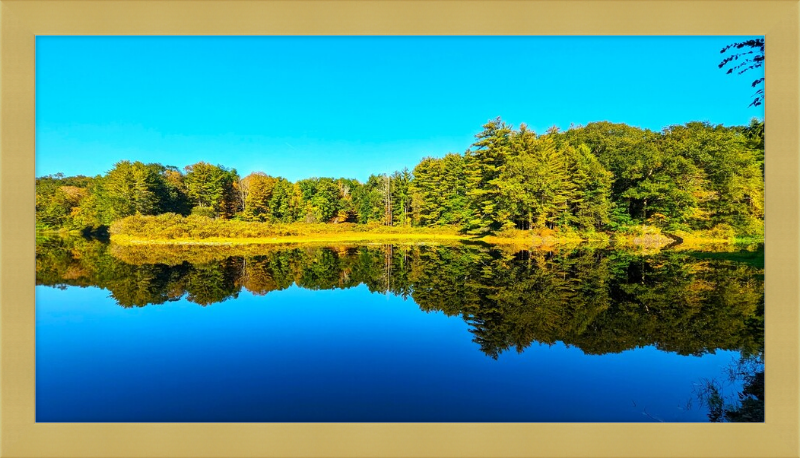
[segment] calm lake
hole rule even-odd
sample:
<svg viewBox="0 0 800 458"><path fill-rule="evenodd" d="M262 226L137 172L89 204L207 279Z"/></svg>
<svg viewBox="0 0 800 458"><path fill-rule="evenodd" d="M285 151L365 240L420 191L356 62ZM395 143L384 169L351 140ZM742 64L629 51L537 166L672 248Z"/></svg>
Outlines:
<svg viewBox="0 0 800 458"><path fill-rule="evenodd" d="M483 245L423 246L257 247L123 247L94 240L56 238L37 242L36 331L36 421L43 422L708 422L709 409L697 396L708 381L716 381L725 399L736 400L743 382L728 380L727 371L739 358L764 351L763 249L722 253L701 253L667 250L654 254L584 248L518 252Z"/></svg>

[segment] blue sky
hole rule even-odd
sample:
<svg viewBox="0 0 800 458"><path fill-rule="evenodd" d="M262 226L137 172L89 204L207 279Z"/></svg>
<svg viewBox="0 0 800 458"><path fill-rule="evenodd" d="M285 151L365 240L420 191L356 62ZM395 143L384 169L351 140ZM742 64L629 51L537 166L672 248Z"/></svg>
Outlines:
<svg viewBox="0 0 800 458"><path fill-rule="evenodd" d="M243 176L255 170L294 180L315 176L348 177L365 180L369 175L414 167L422 157L464 152L486 121L499 116L516 127L523 122L540 134L553 125L560 127L606 120L657 130L669 125L698 121L729 125L747 124L752 117L763 119L763 107L748 107L755 90L749 84L764 72L727 75L717 67L722 46L748 37L56 37L36 37L36 176L58 173L92 175L108 172L117 161L128 159L183 167L201 160L234 168Z"/></svg>

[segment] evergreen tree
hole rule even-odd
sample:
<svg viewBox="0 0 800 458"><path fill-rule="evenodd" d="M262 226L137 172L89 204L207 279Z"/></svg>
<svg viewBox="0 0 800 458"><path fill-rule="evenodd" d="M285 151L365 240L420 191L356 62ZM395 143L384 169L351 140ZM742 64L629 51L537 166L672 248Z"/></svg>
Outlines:
<svg viewBox="0 0 800 458"><path fill-rule="evenodd" d="M278 177L269 200L269 212L271 222L277 222L288 223L296 220L297 216L297 210L292 204L292 198L294 190L293 184L284 178Z"/></svg>
<svg viewBox="0 0 800 458"><path fill-rule="evenodd" d="M465 159L465 172L467 183L467 192L469 215L466 224L466 229L471 232L485 232L500 229L507 221L507 214L498 204L501 191L497 180L500 176L502 168L510 154L511 146L512 128L498 117L483 126L483 131L476 135L477 141L473 144L473 148L467 151Z"/></svg>
<svg viewBox="0 0 800 458"><path fill-rule="evenodd" d="M221 166L217 166L204 162L199 162L185 168L186 172L184 180L186 188L186 193L195 208L203 209L202 212L210 211L213 216L231 217L239 208L239 195L235 183L239 181L238 175L235 170L229 170Z"/></svg>
<svg viewBox="0 0 800 458"><path fill-rule="evenodd" d="M393 212L392 213L392 220L394 225L403 226L407 226L411 225L411 198L410 183L412 180L412 174L406 167L401 171L395 171L391 176L391 200Z"/></svg>
<svg viewBox="0 0 800 458"><path fill-rule="evenodd" d="M584 144L577 148L567 147L565 151L567 157L569 176L575 187L574 193L570 200L569 204L575 225L580 229L587 230L599 230L609 223L611 208L611 186L613 174L606 169Z"/></svg>
<svg viewBox="0 0 800 458"><path fill-rule="evenodd" d="M413 218L416 224L422 226L427 226L437 224L442 220L441 214L444 209L442 199L442 195L439 189L443 183L442 160L429 157L426 157L414 168L413 173L414 178L410 185L411 201Z"/></svg>
<svg viewBox="0 0 800 458"><path fill-rule="evenodd" d="M569 209L569 203L573 196L575 187L568 174L566 157L550 136L536 137L535 133L523 125L513 139L512 154L507 163L502 167L501 174L494 182L501 191L496 208L502 209L498 214L504 219L499 221L505 227L512 227L515 223L524 229L563 226L569 225L572 219Z"/></svg>
<svg viewBox="0 0 800 458"><path fill-rule="evenodd" d="M354 205L358 215L358 222L363 224L382 221L384 217L384 200L381 192L382 184L382 177L378 175L370 175L366 183L358 188L356 190L353 197Z"/></svg>
<svg viewBox="0 0 800 458"><path fill-rule="evenodd" d="M117 219L132 215L149 215L158 214L163 206L162 202L164 185L163 178L158 174L156 166L148 166L141 162L119 161L114 167L101 181L101 189L99 195L99 205L101 210L103 223L108 224Z"/></svg>

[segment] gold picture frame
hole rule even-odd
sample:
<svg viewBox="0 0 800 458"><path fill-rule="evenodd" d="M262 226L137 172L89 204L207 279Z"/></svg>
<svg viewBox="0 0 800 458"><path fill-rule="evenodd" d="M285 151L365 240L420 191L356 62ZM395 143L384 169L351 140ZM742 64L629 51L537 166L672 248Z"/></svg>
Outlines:
<svg viewBox="0 0 800 458"><path fill-rule="evenodd" d="M361 0L236 1L136 0L0 0L0 262L0 323L2 352L0 362L0 455L4 457L111 457L170 456L193 457L305 456L570 457L691 457L800 457L800 370L799 236L798 219L800 188L799 35L800 4L798 0L617 1ZM290 423L35 423L34 218L35 36L39 35L766 35L766 109L767 127L766 158L766 338L769 360L766 376L766 421L762 424L401 423L397 424L370 423L312 424Z"/></svg>

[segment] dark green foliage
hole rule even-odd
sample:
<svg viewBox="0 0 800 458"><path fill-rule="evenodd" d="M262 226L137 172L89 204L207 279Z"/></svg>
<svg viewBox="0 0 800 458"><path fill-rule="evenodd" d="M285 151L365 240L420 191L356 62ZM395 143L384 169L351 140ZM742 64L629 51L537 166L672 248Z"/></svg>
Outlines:
<svg viewBox="0 0 800 458"><path fill-rule="evenodd" d="M659 133L624 125L602 122L574 128L560 135L560 141L575 145L585 145L613 175L611 221L613 227L632 223L655 225L670 229L684 229L688 230L709 229L721 224L726 224L734 228L737 235L763 235L763 123L754 122L748 127L729 128L694 122L681 126L672 126Z"/></svg>
<svg viewBox="0 0 800 458"><path fill-rule="evenodd" d="M118 219L133 215L152 215L168 212L187 214L190 208L183 186L181 174L175 167L163 166L159 164L144 164L140 162L120 161L104 177L97 177L87 182L85 198L81 200L79 207L73 212L74 225L78 228L108 225Z"/></svg>
<svg viewBox="0 0 800 458"><path fill-rule="evenodd" d="M293 184L284 178L278 178L275 184L269 200L269 213L271 222L275 222L288 223L296 220L299 210L293 197L295 194L295 189Z"/></svg>
<svg viewBox="0 0 800 458"><path fill-rule="evenodd" d="M613 174L604 168L600 162L585 145L581 145L576 148L566 148L569 171L569 177L575 186L574 194L569 202L569 210L575 225L580 229L587 230L604 228L610 221L610 215L612 204L610 192Z"/></svg>
<svg viewBox="0 0 800 458"><path fill-rule="evenodd" d="M169 212L187 215L191 210L191 203L186 193L186 189L184 181L184 177L176 167L172 166L163 166L156 164L155 167L161 177L157 191L160 202L160 213Z"/></svg>
<svg viewBox="0 0 800 458"><path fill-rule="evenodd" d="M658 148L659 134L622 124L599 122L571 129L561 135L564 141L576 146L586 145L592 153L613 176L611 198L615 206L624 209L613 213L627 216L638 223L646 223L656 214L682 219L682 215L672 214L666 207L677 209L680 213L684 207L680 205L689 197L683 185L685 162L678 157L665 157ZM666 195L671 192L675 195Z"/></svg>
<svg viewBox="0 0 800 458"><path fill-rule="evenodd" d="M587 231L600 230L608 224L611 207L611 175L586 146L571 146L553 129L547 135L538 136L524 125L517 131L497 120L484 126L485 130L479 137L475 150L468 151L465 159L467 208L465 230L482 232L513 228L530 229L576 228Z"/></svg>

